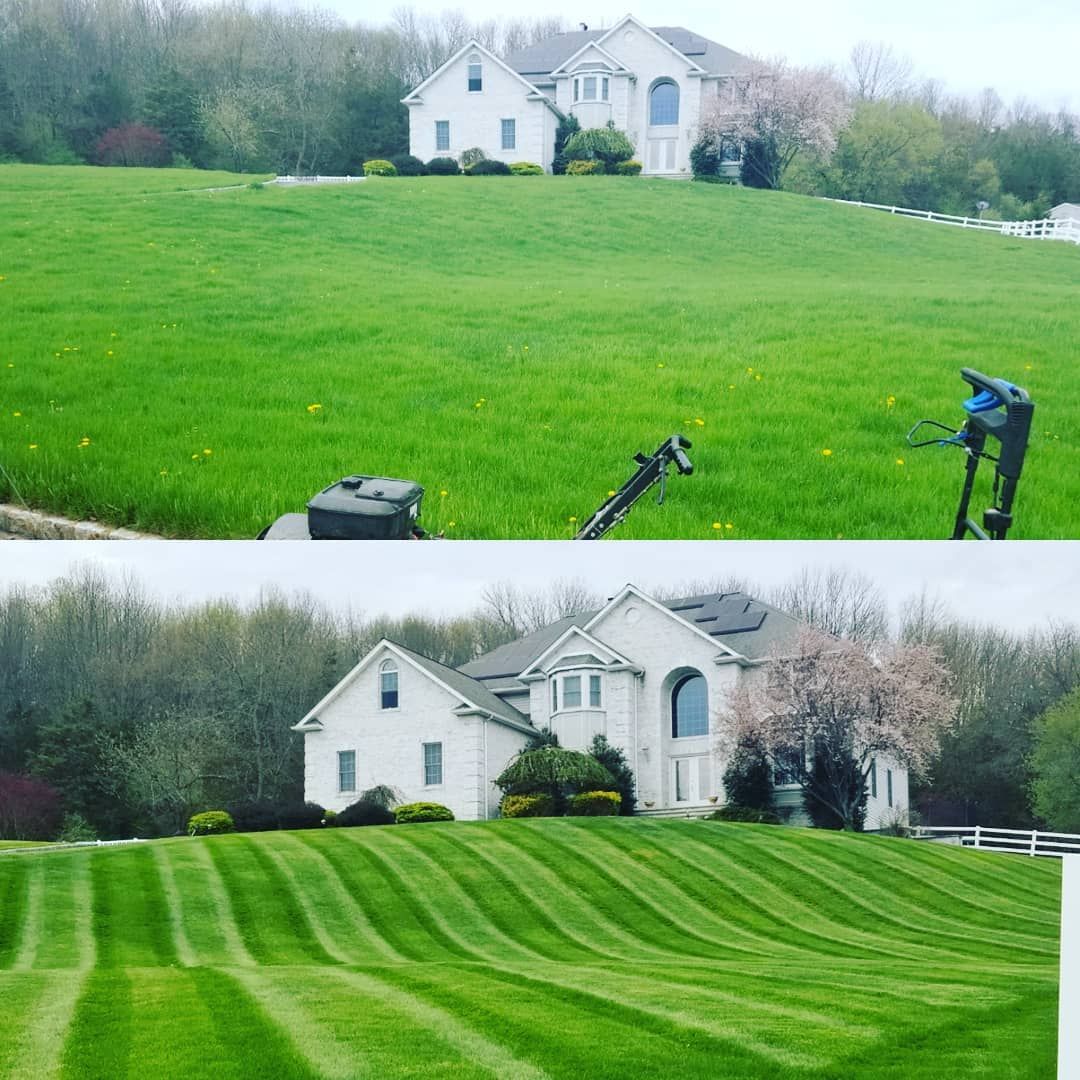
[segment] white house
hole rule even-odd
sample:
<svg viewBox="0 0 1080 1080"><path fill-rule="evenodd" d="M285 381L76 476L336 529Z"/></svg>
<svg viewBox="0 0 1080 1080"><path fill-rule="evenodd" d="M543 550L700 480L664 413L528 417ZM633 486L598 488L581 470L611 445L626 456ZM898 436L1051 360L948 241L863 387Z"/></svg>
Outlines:
<svg viewBox="0 0 1080 1080"><path fill-rule="evenodd" d="M610 122L628 135L646 174L689 178L691 152L703 104L718 95L732 95L737 77L749 69L749 59L681 27L648 27L629 14L607 29L577 31L558 35L501 59L473 40L403 99L409 109L411 154L426 161L437 156L459 157L463 151L479 147L488 157L506 162L531 161L551 170L557 125L564 116L575 115L583 128L601 127Z"/></svg>
<svg viewBox="0 0 1080 1080"><path fill-rule="evenodd" d="M1074 220L1080 223L1080 204L1074 203L1062 203L1051 209L1048 216L1053 220Z"/></svg>
<svg viewBox="0 0 1080 1080"><path fill-rule="evenodd" d="M565 748L585 749L599 732L624 751L635 772L639 812L700 812L723 800L724 760L713 729L727 692L742 680L761 678L769 655L795 636L799 623L775 609L737 592L660 602L630 584L598 611L565 618L454 670L384 639L293 728L305 735L305 799L337 811L354 802L361 791L381 783L398 789L406 801L435 801L450 807L459 819L475 820L497 816L500 793L493 780L540 729L551 728ZM880 761L871 780L866 828L877 829L894 810L908 806L908 773L892 764ZM801 816L801 795L796 787L779 785L775 802Z"/></svg>

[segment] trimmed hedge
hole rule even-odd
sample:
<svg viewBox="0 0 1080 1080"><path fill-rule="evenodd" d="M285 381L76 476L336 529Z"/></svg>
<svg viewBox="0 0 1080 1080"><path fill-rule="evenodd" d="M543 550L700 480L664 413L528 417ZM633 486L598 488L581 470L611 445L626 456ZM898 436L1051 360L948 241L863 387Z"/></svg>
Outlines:
<svg viewBox="0 0 1080 1080"><path fill-rule="evenodd" d="M188 823L188 834L192 836L199 836L228 833L236 831L232 817L226 811L206 811L190 816Z"/></svg>
<svg viewBox="0 0 1080 1080"><path fill-rule="evenodd" d="M522 818L551 817L555 815L555 801L550 795L542 794L510 794L503 797L500 804L500 813L503 818Z"/></svg>
<svg viewBox="0 0 1080 1080"><path fill-rule="evenodd" d="M395 815L393 811L377 802L370 800L361 799L353 803L337 814L333 825L343 827L357 826L388 825L395 824Z"/></svg>
<svg viewBox="0 0 1080 1080"><path fill-rule="evenodd" d="M598 175L605 173L605 167L602 161L596 160L571 160L566 167L566 175Z"/></svg>
<svg viewBox="0 0 1080 1080"><path fill-rule="evenodd" d="M513 175L529 176L532 175L543 175L544 170L540 165L530 162L515 162L510 164L510 170Z"/></svg>
<svg viewBox="0 0 1080 1080"><path fill-rule="evenodd" d="M396 176L398 173L394 165L389 161L381 159L373 159L363 163L363 171L365 176Z"/></svg>
<svg viewBox="0 0 1080 1080"><path fill-rule="evenodd" d="M567 816L617 816L622 799L618 792L596 790L583 792L571 797L568 801Z"/></svg>
<svg viewBox="0 0 1080 1080"><path fill-rule="evenodd" d="M511 175L511 167L504 162L495 160L482 160L465 168L465 173L470 176L491 175Z"/></svg>
<svg viewBox="0 0 1080 1080"><path fill-rule="evenodd" d="M707 816L707 820L782 825L782 820L774 811L730 804L726 804Z"/></svg>
<svg viewBox="0 0 1080 1080"><path fill-rule="evenodd" d="M440 804L432 802L417 802L397 807L395 811L395 822L400 824L455 820L453 812L448 808Z"/></svg>
<svg viewBox="0 0 1080 1080"><path fill-rule="evenodd" d="M390 160L399 176L427 176L428 168L422 160L410 154L394 155Z"/></svg>
<svg viewBox="0 0 1080 1080"><path fill-rule="evenodd" d="M614 170L617 175L638 176L641 172L643 167L641 161L632 160L628 160L617 163Z"/></svg>
<svg viewBox="0 0 1080 1080"><path fill-rule="evenodd" d="M312 802L287 804L278 809L278 827L281 829L296 830L321 828L325 814L324 807Z"/></svg>
<svg viewBox="0 0 1080 1080"><path fill-rule="evenodd" d="M460 167L455 159L450 157L437 157L432 159L428 162L426 167L429 175L459 175L461 171Z"/></svg>

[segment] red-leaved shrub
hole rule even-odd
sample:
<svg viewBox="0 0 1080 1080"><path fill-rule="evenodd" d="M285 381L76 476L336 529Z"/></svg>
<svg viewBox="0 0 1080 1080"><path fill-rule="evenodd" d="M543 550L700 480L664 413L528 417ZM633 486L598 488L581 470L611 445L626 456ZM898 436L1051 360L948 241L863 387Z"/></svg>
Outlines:
<svg viewBox="0 0 1080 1080"><path fill-rule="evenodd" d="M17 840L52 840L60 830L63 814L60 796L51 786L39 779L0 772L0 839Z"/></svg>
<svg viewBox="0 0 1080 1080"><path fill-rule="evenodd" d="M163 167L171 163L172 155L166 138L159 132L142 124L132 123L110 129L103 134L96 145L96 159L100 165L122 166Z"/></svg>

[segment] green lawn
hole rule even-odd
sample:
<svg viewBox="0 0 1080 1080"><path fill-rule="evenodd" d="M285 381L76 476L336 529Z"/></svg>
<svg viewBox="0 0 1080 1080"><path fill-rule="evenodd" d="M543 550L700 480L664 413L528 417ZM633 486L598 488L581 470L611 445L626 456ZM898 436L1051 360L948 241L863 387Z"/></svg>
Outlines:
<svg viewBox="0 0 1080 1080"><path fill-rule="evenodd" d="M878 838L703 822L626 820L563 820L434 825L170 840L139 846L0 858L0 1076L73 1078L368 1077L566 1078L938 1079L1039 1080L1054 1073L1060 872L1056 863Z"/></svg>
<svg viewBox="0 0 1080 1080"><path fill-rule="evenodd" d="M1074 372L1080 327L1080 250L1072 245L1005 239L783 194L626 178L426 178L300 189L176 190L241 179L190 172L2 166L0 172L0 426L0 495L49 509L181 536L245 537L347 472L414 478L427 487L423 523L461 538L563 537L629 475L631 455L680 430L694 441L695 476L673 480L665 507L644 501L617 535L629 538L929 538L949 535L964 459L956 448L910 452L903 435L922 416L961 423L961 365L1024 384L1038 404L1033 445L1017 508L1020 538L1080 538L1080 381ZM976 513L990 501L985 488L975 498Z"/></svg>

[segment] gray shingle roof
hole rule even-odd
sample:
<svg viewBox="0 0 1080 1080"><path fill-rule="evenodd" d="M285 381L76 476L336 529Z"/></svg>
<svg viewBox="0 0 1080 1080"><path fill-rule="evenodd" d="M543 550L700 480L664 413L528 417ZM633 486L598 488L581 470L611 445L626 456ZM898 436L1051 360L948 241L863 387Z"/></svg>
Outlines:
<svg viewBox="0 0 1080 1080"><path fill-rule="evenodd" d="M591 29L587 31L574 31L554 36L511 54L503 59L508 66L531 81L548 74L590 42L595 41L607 33L607 29ZM681 27L652 27L652 31L710 74L715 75L736 74L749 68L752 61L728 48ZM613 47L612 52L617 56L617 47Z"/></svg>
<svg viewBox="0 0 1080 1080"><path fill-rule="evenodd" d="M663 601L664 605L680 618L750 660L762 659L795 637L801 625L796 619L765 603L741 593L706 595ZM562 619L529 635L500 647L462 666L460 671L492 688L503 690L524 686L514 678L519 674L572 626L584 626L597 614L595 610Z"/></svg>
<svg viewBox="0 0 1080 1080"><path fill-rule="evenodd" d="M498 697L482 684L460 670L453 669L394 642L393 644L431 674L445 683L454 691L480 708L491 713L498 718L519 725L531 726L529 718Z"/></svg>

